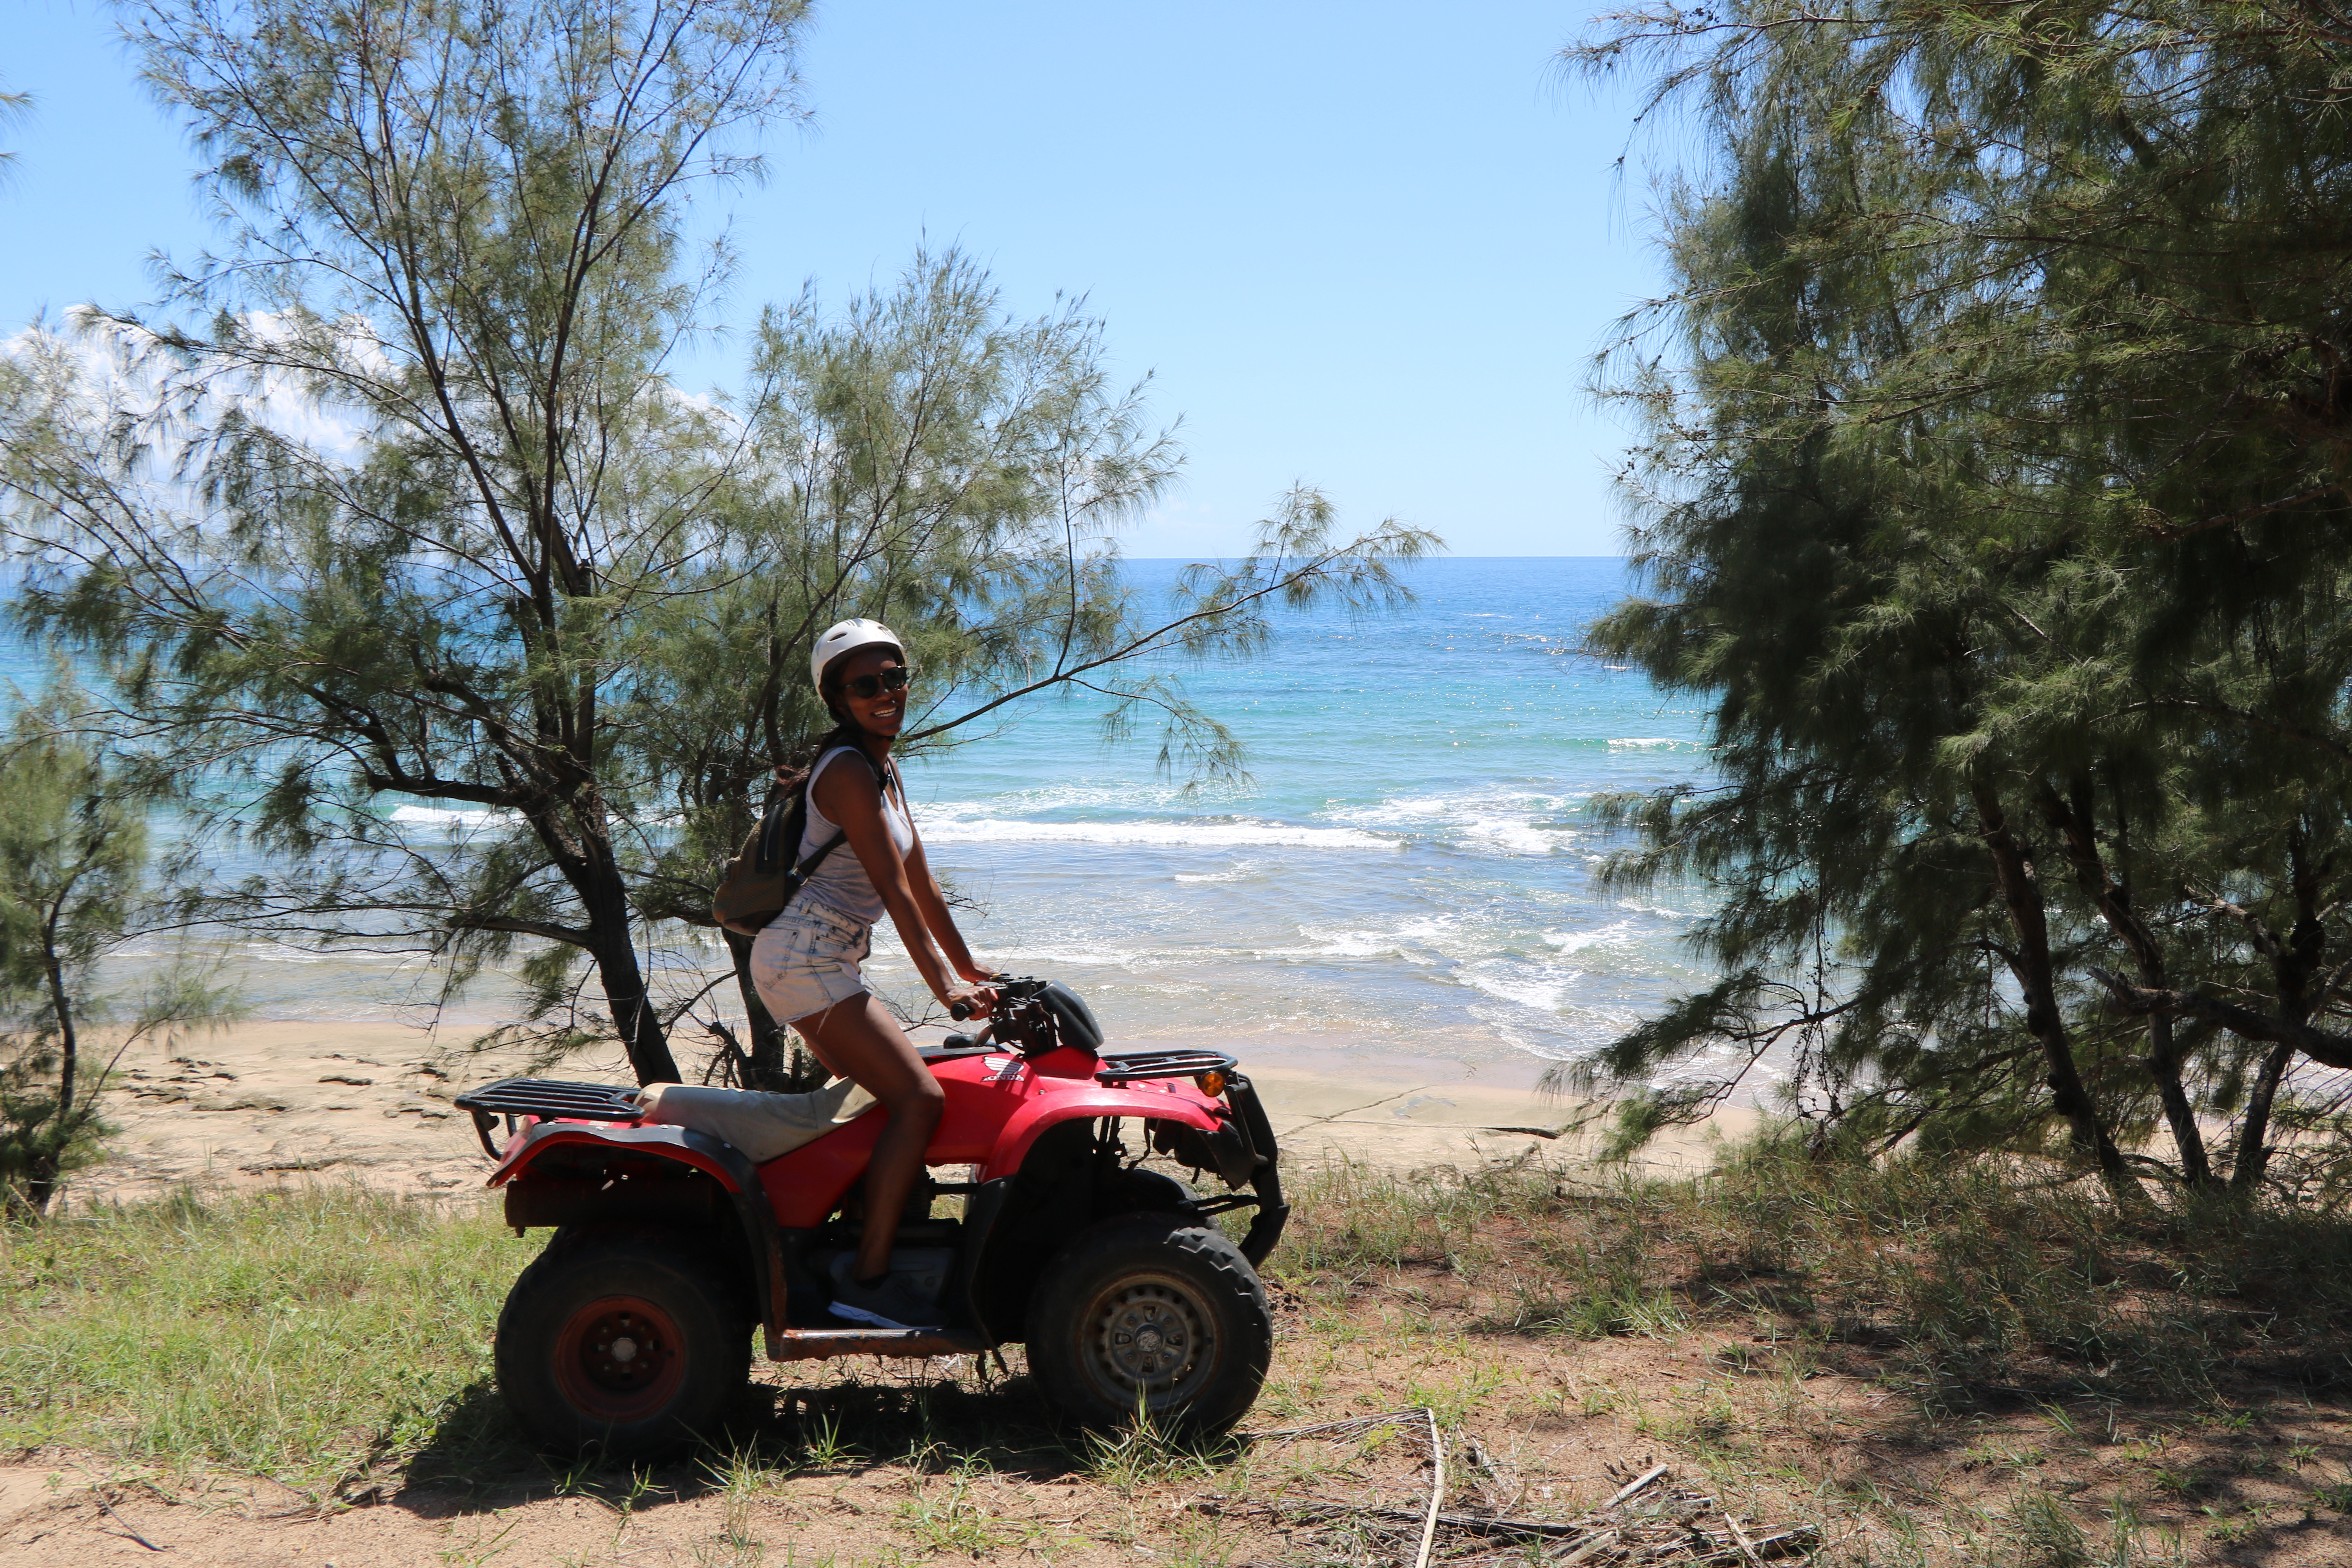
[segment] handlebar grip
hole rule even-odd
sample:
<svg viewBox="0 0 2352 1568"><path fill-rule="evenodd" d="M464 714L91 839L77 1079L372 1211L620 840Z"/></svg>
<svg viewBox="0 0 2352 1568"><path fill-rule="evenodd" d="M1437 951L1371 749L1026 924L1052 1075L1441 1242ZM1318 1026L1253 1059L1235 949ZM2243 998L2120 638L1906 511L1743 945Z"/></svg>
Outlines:
<svg viewBox="0 0 2352 1568"><path fill-rule="evenodd" d="M949 1011L952 1020L960 1022L969 1019L973 1014L973 1008L966 1003L959 1001L950 1005Z"/></svg>

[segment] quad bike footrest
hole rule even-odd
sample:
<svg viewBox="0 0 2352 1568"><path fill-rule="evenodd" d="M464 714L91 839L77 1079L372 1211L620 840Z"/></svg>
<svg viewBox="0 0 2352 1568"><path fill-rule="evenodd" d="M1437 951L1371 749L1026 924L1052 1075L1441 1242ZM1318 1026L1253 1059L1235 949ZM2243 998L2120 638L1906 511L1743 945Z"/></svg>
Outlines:
<svg viewBox="0 0 2352 1568"><path fill-rule="evenodd" d="M766 1344L768 1357L774 1361L825 1358L846 1354L870 1354L916 1358L981 1352L988 1348L990 1341L971 1331L939 1329L879 1330L869 1328L793 1329L781 1334L769 1333Z"/></svg>

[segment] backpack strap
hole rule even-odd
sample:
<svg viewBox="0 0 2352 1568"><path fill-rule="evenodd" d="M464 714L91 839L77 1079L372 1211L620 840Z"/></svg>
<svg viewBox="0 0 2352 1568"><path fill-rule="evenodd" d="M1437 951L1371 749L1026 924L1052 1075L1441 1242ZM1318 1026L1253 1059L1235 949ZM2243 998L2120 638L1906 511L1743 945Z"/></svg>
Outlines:
<svg viewBox="0 0 2352 1568"><path fill-rule="evenodd" d="M805 837L811 780L786 801L779 801L763 815L754 866L760 875L774 875L783 843L797 844ZM811 876L824 859L845 839L845 831L841 829L793 868L790 878L793 892ZM903 782L897 779L895 772L861 747L849 748L868 763L886 804L892 783L897 782L903 807L904 798Z"/></svg>
<svg viewBox="0 0 2352 1568"><path fill-rule="evenodd" d="M805 818L804 797L774 802L763 815L756 845L754 868L761 876L772 875L776 869L778 853L789 819L799 818L804 831Z"/></svg>

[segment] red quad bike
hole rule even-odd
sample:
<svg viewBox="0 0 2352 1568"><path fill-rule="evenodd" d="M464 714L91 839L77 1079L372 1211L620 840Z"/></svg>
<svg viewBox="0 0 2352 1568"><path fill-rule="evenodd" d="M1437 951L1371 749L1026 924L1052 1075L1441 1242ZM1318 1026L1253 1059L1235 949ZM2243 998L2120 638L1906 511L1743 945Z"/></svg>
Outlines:
<svg viewBox="0 0 2352 1568"><path fill-rule="evenodd" d="M500 1392L522 1426L551 1448L634 1458L667 1450L716 1426L746 1381L754 1324L772 1361L873 1354L927 1358L1024 1342L1034 1381L1067 1415L1090 1426L1150 1415L1198 1431L1223 1430L1247 1411L1267 1373L1273 1340L1265 1294L1256 1271L1286 1225L1275 1142L1261 1102L1233 1057L1204 1049L1102 1056L1100 1028L1082 999L1051 981L1006 981L987 1026L922 1054L945 1091L945 1112L926 1154L927 1166L972 1166L971 1182L920 1181L894 1229L893 1268L932 1282L946 1327L889 1331L844 1326L828 1312L831 1260L856 1247L865 1224L859 1185L887 1114L878 1106L762 1164L708 1133L645 1122L629 1089L530 1079L506 1079L459 1098L494 1160L509 1225L555 1233L508 1294L494 1353ZM1221 1178L1227 1194L1205 1198L1185 1183L1137 1163L1150 1150ZM1245 1206L1256 1211L1237 1247L1212 1216ZM930 1217L940 1194L963 1195L961 1218ZM1130 1152L1121 1128L1132 1121L1147 1147Z"/></svg>

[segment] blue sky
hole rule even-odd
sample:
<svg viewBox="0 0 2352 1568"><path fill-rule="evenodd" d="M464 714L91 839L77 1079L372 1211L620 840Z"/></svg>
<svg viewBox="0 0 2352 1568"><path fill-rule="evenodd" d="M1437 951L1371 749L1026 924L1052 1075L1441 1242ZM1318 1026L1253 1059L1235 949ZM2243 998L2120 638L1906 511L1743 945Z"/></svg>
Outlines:
<svg viewBox="0 0 2352 1568"><path fill-rule="evenodd" d="M819 7L803 63L814 126L771 137L768 184L725 198L744 265L723 313L739 327L812 278L829 301L893 277L919 241L960 244L992 269L1016 310L1044 310L1057 291L1087 295L1125 371L1154 373L1154 409L1184 418L1186 483L1127 543L1135 555L1191 555L1238 550L1276 494L1297 478L1324 487L1351 522L1394 515L1441 532L1458 554L1615 554L1622 517L1607 484L1626 435L1583 391L1587 362L1620 313L1657 287L1643 184L1614 167L1629 139L1630 101L1560 78L1552 60L1589 13L1555 5L1164 4L837 0ZM148 253L191 254L207 241L184 138L139 87L103 9L89 0L10 0L0 80L39 100L31 121L7 137L20 157L0 201L0 319L12 325L83 300L133 306L152 296ZM681 368L690 384L731 381L738 339L719 338Z"/></svg>

